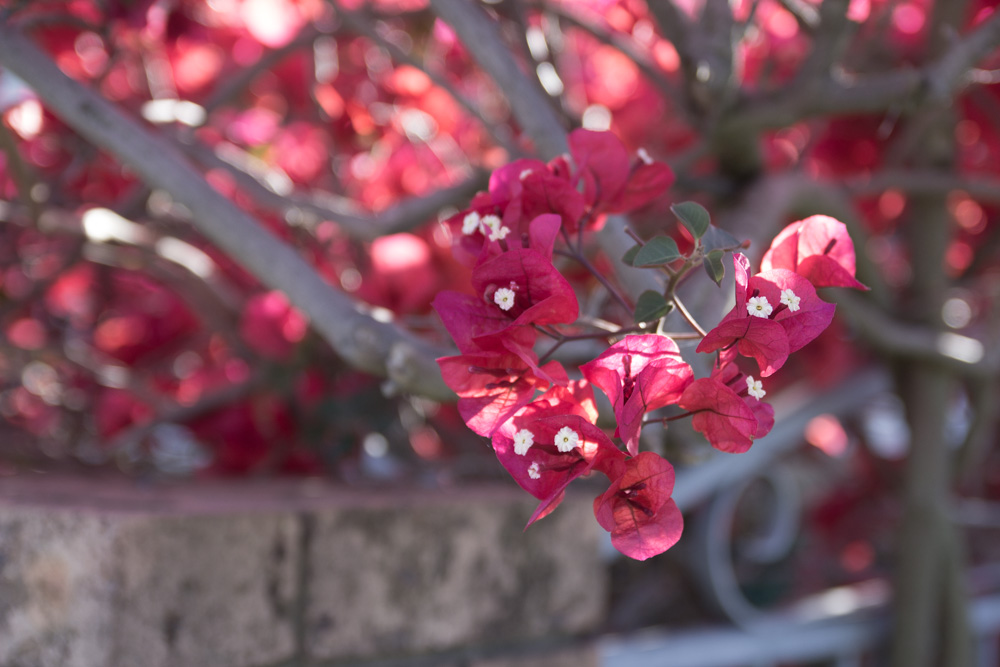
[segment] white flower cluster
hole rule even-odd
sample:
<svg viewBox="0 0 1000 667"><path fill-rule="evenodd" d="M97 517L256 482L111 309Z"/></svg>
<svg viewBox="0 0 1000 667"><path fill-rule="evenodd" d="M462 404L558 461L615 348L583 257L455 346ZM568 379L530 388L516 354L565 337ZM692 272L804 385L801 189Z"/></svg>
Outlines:
<svg viewBox="0 0 1000 667"><path fill-rule="evenodd" d="M502 221L498 216L490 214L482 217L476 212L472 211L463 218L462 231L463 235L471 235L477 232L481 232L488 235L489 241L494 241L501 240L507 237L511 232L510 228L502 225Z"/></svg>

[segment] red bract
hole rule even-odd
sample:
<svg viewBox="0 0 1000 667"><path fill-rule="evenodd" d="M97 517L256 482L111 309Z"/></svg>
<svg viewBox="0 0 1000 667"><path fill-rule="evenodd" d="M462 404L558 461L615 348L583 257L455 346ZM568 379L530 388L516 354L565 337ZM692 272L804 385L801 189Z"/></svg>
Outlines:
<svg viewBox="0 0 1000 667"><path fill-rule="evenodd" d="M672 170L665 164L649 160L647 155L633 165L622 142L612 133L577 129L568 136L570 152L575 168L575 178L582 180L587 204L602 212L624 212L643 206L664 193L672 185L674 178Z"/></svg>
<svg viewBox="0 0 1000 667"><path fill-rule="evenodd" d="M537 335L531 326L514 326L494 304L488 304L480 298L455 292L445 291L438 294L432 305L461 352L467 354L490 353L501 354L512 352L521 358L535 374L552 382L557 382L537 366L537 357L532 349Z"/></svg>
<svg viewBox="0 0 1000 667"><path fill-rule="evenodd" d="M674 470L669 462L652 452L643 452L637 456L619 463L610 488L594 500L594 513L599 524L610 532L613 546L625 555L637 560L644 560L664 552L678 541L683 529L683 517L674 500L670 498L674 484Z"/></svg>
<svg viewBox="0 0 1000 667"><path fill-rule="evenodd" d="M744 373L733 363L723 363L712 370L711 378L724 384L735 391L751 409L757 421L757 427L753 438L760 438L768 434L774 425L774 411L773 407L756 396L751 396L749 392L748 376ZM760 396L767 392L761 391Z"/></svg>
<svg viewBox="0 0 1000 667"><path fill-rule="evenodd" d="M537 388L543 389L549 385L548 380L536 376L528 365L517 355L508 354L489 354L463 355L438 359L445 382L459 395L458 410L468 427L478 434L488 437L519 409L530 402ZM565 371L558 362L552 361L543 367L545 378L554 377L564 382L568 381Z"/></svg>
<svg viewBox="0 0 1000 667"><path fill-rule="evenodd" d="M814 339L828 327L834 315L835 305L820 300L810 282L798 274L787 270L777 269L756 274L749 279L747 287L747 295L765 296L774 307L770 317L784 328L787 337L789 354L795 352ZM791 307L783 302L783 295L789 290L795 295L797 308L793 311Z"/></svg>
<svg viewBox="0 0 1000 667"><path fill-rule="evenodd" d="M648 412L676 402L693 377L690 366L681 359L676 343L668 337L652 334L625 337L591 362L583 364L580 368L585 377L604 392L612 402L617 422L616 436L624 441L630 454L634 456L638 453L638 445L643 416Z"/></svg>
<svg viewBox="0 0 1000 667"><path fill-rule="evenodd" d="M632 170L626 185L613 204L614 211L630 211L641 207L661 196L672 186L675 179L673 172L668 165L660 162L651 162L640 161Z"/></svg>
<svg viewBox="0 0 1000 667"><path fill-rule="evenodd" d="M473 289L507 321L507 326L537 324L561 324L574 322L578 315L578 303L572 287L569 283L543 254L530 248L514 248L481 264L472 272Z"/></svg>
<svg viewBox="0 0 1000 667"><path fill-rule="evenodd" d="M609 471L616 469L616 461L624 460L624 455L601 430L578 414L564 412L565 406L551 404L544 400L528 405L492 435L492 444L499 461L521 487L541 501L529 520L528 525L550 513L563 499L566 488L570 482L594 469Z"/></svg>
<svg viewBox="0 0 1000 667"><path fill-rule="evenodd" d="M630 169L630 161L628 153L619 139L609 132L598 132L579 128L568 135L570 154L573 160L577 177L583 181L585 201L591 206L614 200L624 188L627 182Z"/></svg>
<svg viewBox="0 0 1000 667"><path fill-rule="evenodd" d="M777 235L762 259L762 271L773 269L789 269L808 279L814 287L838 286L867 290L870 289L855 279L855 248L844 223L827 216L815 215L789 225Z"/></svg>
<svg viewBox="0 0 1000 667"><path fill-rule="evenodd" d="M489 189L493 204L502 208L502 221L516 233L524 231L520 225L538 216L547 213L554 213L559 215L563 224L572 230L583 215L586 207L583 196L575 189L569 180L553 172L549 165L536 160L518 160L495 171L491 177Z"/></svg>
<svg viewBox="0 0 1000 667"><path fill-rule="evenodd" d="M696 380L687 388L678 403L680 407L693 413L692 427L704 435L712 446L722 451L734 453L740 453L748 450L757 434L759 421L753 411L735 391L718 379L710 377Z"/></svg>
<svg viewBox="0 0 1000 667"><path fill-rule="evenodd" d="M551 262L554 250L555 240L559 233L561 222L560 216L554 214L542 214L531 220L527 227L527 231L515 237L501 241L497 240L487 240L476 263L481 264L492 258L499 256L512 247L522 247L534 250Z"/></svg>
<svg viewBox="0 0 1000 667"><path fill-rule="evenodd" d="M757 361L763 377L770 376L784 364L789 354L799 349L820 334L832 321L835 306L820 300L811 284L796 273L781 268L749 277L749 261L741 254L735 254L734 258L736 301L734 308L702 341L697 348L697 352L710 352L735 346L738 352Z"/></svg>

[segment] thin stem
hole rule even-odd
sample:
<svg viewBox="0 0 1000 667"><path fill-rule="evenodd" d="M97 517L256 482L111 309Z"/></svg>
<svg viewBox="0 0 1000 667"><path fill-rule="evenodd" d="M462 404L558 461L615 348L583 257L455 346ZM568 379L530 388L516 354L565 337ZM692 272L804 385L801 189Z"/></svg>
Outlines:
<svg viewBox="0 0 1000 667"><path fill-rule="evenodd" d="M688 323L698 334L702 338L706 337L708 332L701 327L684 305L682 301L676 295L672 295L672 301L682 316Z"/></svg>
<svg viewBox="0 0 1000 667"><path fill-rule="evenodd" d="M584 266L626 310L631 312L632 308L621 293L617 290L603 274L597 270L583 254L571 242L568 234L564 228L561 228L561 233L569 250L563 250L555 249L554 253L574 259Z"/></svg>

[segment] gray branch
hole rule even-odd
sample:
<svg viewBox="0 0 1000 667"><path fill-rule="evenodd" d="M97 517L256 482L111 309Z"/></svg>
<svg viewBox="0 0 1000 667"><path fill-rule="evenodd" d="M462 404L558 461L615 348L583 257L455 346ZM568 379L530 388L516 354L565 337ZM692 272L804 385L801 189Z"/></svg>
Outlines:
<svg viewBox="0 0 1000 667"><path fill-rule="evenodd" d="M504 93L521 128L533 141L537 153L545 159L550 159L567 151L566 130L543 94L517 65L500 35L496 24L477 4L462 0L432 0L431 4L435 13L451 26L478 63L494 80Z"/></svg>
<svg viewBox="0 0 1000 667"><path fill-rule="evenodd" d="M390 323L377 321L363 312L362 307L326 282L292 247L274 237L222 195L212 188L171 143L157 136L96 93L65 75L37 46L10 25L0 24L0 62L32 87L49 109L92 143L117 157L152 187L162 189L190 210L193 223L202 233L271 288L286 292L291 302L309 317L313 326L345 361L361 370L391 379L399 389L439 399L448 399L453 395L444 383L434 358L443 353Z"/></svg>

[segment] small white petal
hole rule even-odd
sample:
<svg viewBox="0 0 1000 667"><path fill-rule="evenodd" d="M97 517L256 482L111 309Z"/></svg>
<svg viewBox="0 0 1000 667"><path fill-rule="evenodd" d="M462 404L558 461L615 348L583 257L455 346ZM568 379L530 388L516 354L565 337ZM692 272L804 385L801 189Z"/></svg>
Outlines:
<svg viewBox="0 0 1000 667"><path fill-rule="evenodd" d="M511 309L514 305L515 294L513 290L506 288L499 288L494 293L493 301L503 310L506 311Z"/></svg>
<svg viewBox="0 0 1000 667"><path fill-rule="evenodd" d="M540 468L537 461L531 464L528 468L527 472L529 477L535 480L540 479Z"/></svg>
<svg viewBox="0 0 1000 667"><path fill-rule="evenodd" d="M637 155L643 163L648 165L653 163L653 160L648 153L645 148L640 147L637 151Z"/></svg>
<svg viewBox="0 0 1000 667"><path fill-rule="evenodd" d="M514 443L514 450L516 454L523 456L526 454L534 442L534 435L529 429L522 429L515 434L513 439Z"/></svg>
<svg viewBox="0 0 1000 667"><path fill-rule="evenodd" d="M796 295L792 289L786 289L781 292L780 302L788 307L789 311L794 312L798 311L800 308L800 304L801 298Z"/></svg>
<svg viewBox="0 0 1000 667"><path fill-rule="evenodd" d="M766 394L766 392L762 386L762 382L753 378L753 376L747 376L746 381L749 395L750 395L759 400L763 398Z"/></svg>
<svg viewBox="0 0 1000 667"><path fill-rule="evenodd" d="M501 240L507 237L511 230L505 226L498 227L490 227L489 241L494 241Z"/></svg>
<svg viewBox="0 0 1000 667"><path fill-rule="evenodd" d="M471 235L480 229L481 219L477 212L473 211L468 214L463 218L462 231L463 235Z"/></svg>
<svg viewBox="0 0 1000 667"><path fill-rule="evenodd" d="M533 170L529 168L530 169L525 169L519 173L519 180L523 180L522 181L533 173Z"/></svg>
<svg viewBox="0 0 1000 667"><path fill-rule="evenodd" d="M491 214L481 217L481 223L488 229L494 229L498 228L502 225L502 221L498 216Z"/></svg>
<svg viewBox="0 0 1000 667"><path fill-rule="evenodd" d="M555 444L559 452L567 452L571 451L579 445L580 438L578 433L566 425L555 435Z"/></svg>
<svg viewBox="0 0 1000 667"><path fill-rule="evenodd" d="M748 300L746 305L749 315L764 318L768 318L773 310L766 297L762 296L756 296L758 297L753 297Z"/></svg>

